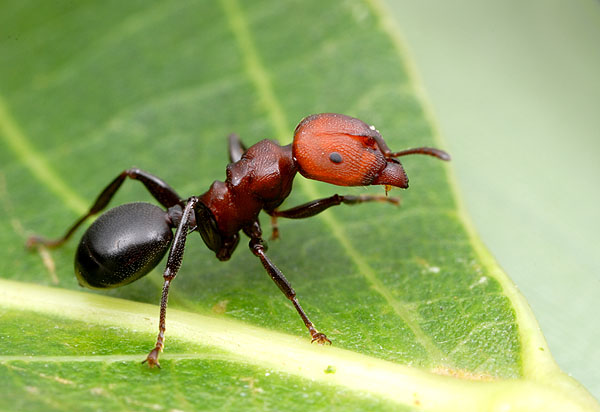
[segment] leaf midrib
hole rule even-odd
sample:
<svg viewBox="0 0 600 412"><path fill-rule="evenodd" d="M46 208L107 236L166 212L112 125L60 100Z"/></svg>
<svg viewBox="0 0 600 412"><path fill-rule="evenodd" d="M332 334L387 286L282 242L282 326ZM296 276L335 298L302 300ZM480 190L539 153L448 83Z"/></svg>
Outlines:
<svg viewBox="0 0 600 412"><path fill-rule="evenodd" d="M402 404L411 405L417 400L419 405L426 410L462 411L493 410L501 406L516 411L532 411L541 399L563 411L583 411L586 405L569 391L558 391L551 385L540 384L523 379L483 381L467 380L433 373L330 346L311 345L306 339L287 335L223 317L212 317L172 309L169 314L170 336L181 341L218 348L225 351L222 359L275 370L324 384L340 386L359 392L368 393ZM12 309L23 310L71 319L92 324L117 327L154 335L156 306L99 295L0 279L0 305ZM19 357L0 357L0 363L49 361L54 362L75 362L103 360L96 357L77 356L73 357L54 356L25 359ZM109 355L104 360L110 362L116 359L140 361L145 355L141 353L136 360L128 355ZM194 354L188 354L184 358L194 359ZM336 373L326 373L332 366ZM176 358L174 354L164 359Z"/></svg>

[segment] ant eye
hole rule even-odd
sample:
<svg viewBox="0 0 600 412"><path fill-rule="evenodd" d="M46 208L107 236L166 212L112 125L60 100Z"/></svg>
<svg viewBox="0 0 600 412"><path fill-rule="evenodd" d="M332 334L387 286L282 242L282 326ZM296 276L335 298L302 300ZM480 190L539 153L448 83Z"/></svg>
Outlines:
<svg viewBox="0 0 600 412"><path fill-rule="evenodd" d="M339 153L335 152L332 152L329 156L329 158L332 162L337 163L341 163L342 161L342 157Z"/></svg>

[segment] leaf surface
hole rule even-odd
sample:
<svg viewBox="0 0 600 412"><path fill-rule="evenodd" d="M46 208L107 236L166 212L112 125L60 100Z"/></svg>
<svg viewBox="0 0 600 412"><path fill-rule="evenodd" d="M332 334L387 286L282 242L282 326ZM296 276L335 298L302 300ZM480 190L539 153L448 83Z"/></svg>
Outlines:
<svg viewBox="0 0 600 412"><path fill-rule="evenodd" d="M402 207L375 204L336 208L310 220L280 221L281 239L270 243L269 256L289 278L312 321L334 341L333 347L310 346L308 335L291 305L266 276L259 262L242 244L230 262L220 263L195 234L190 238L182 268L171 290L167 326L167 344L160 372L138 364L154 343L162 278L159 269L131 286L100 293L79 290L71 269L76 240L58 250L29 253L22 246L28 234L58 235L86 210L102 188L124 169L135 165L165 179L183 196L202 194L215 179L224 179L227 133L238 132L247 145L268 137L289 144L295 123L312 112L342 112L377 125L391 148L441 144L395 26L378 2L252 2L225 0L218 2L107 2L55 3L41 7L13 1L2 6L0 50L0 185L1 229L0 378L9 395L1 398L0 408L68 410L78 409L239 410L289 409L378 410L499 410L507 405L515 410L588 410L599 407L587 393L557 369L526 303L480 244L455 197L450 167L430 158L410 157L403 162L411 179L411 189L402 193ZM337 193L379 193L382 188L338 188L298 178L286 206ZM151 198L137 183L126 182L112 204Z"/></svg>

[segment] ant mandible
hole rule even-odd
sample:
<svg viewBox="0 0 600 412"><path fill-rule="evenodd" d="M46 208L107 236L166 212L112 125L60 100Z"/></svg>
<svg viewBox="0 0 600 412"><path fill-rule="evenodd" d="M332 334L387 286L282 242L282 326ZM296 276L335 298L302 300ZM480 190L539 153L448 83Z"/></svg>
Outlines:
<svg viewBox="0 0 600 412"><path fill-rule="evenodd" d="M398 204L398 199L385 196L333 196L316 200L285 210L277 209L291 192L293 180L297 172L307 178L342 186L382 185L408 188L408 178L397 157L412 154L425 154L447 161L451 157L442 150L423 147L392 153L376 128L358 119L340 114L324 113L305 117L296 128L292 145L281 146L272 140L262 140L247 149L235 135L229 136L229 156L231 163L226 167L226 182L215 181L204 194L183 199L163 180L137 168L124 170L102 191L88 212L73 224L61 238L51 241L35 235L28 239L28 247L39 244L54 248L64 244L85 220L103 210L127 177L140 181L166 211L150 203L129 203L114 208L99 217L84 233L77 250L75 260L75 272L80 285L95 289L113 288L128 284L144 276L158 264L168 250L160 308L159 331L155 347L144 360L150 367L159 366L158 357L164 346L165 321L169 286L179 271L188 234L195 231L199 232L206 245L222 261L228 260L238 244L240 229L250 238L249 248L260 260L269 275L294 306L311 334L312 342L331 343L325 334L319 332L303 310L290 283L266 255L266 248L258 218L261 209L273 218L273 238L278 236L276 218L300 219L314 216L333 206L378 201Z"/></svg>

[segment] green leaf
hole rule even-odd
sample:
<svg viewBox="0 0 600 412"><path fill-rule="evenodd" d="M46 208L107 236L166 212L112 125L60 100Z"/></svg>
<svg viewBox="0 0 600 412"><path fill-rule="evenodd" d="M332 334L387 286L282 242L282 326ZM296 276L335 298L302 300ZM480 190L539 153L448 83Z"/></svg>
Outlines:
<svg viewBox="0 0 600 412"><path fill-rule="evenodd" d="M203 193L214 179L223 179L227 160L225 135L235 130L248 145L268 136L288 144L295 124L308 113L343 112L377 125L393 150L418 145L442 146L394 22L379 1L246 3L224 0L220 2L56 2L46 4L4 3L0 17L0 255L0 380L3 390L0 409L89 410L307 409L360 410L600 410L594 398L557 368L526 302L479 242L458 200L450 167L430 158L414 157L403 162L412 181L399 209L382 203L337 208L305 221L280 221L281 239L270 243L269 256L285 273L317 327L333 339L332 347L313 346L298 316L243 244L230 262L220 263L196 235L190 237L181 271L173 284L167 323L167 343L159 371L139 364L154 343L161 283L160 269L128 287L101 293L79 290L71 270L76 241L54 251L27 252L22 245L30 233L58 236L87 209L102 188L122 170L135 165L164 178L184 196ZM339 188L298 178L287 206L339 192ZM151 198L140 186L128 181L113 203ZM380 192L382 188L350 188L342 193Z"/></svg>

